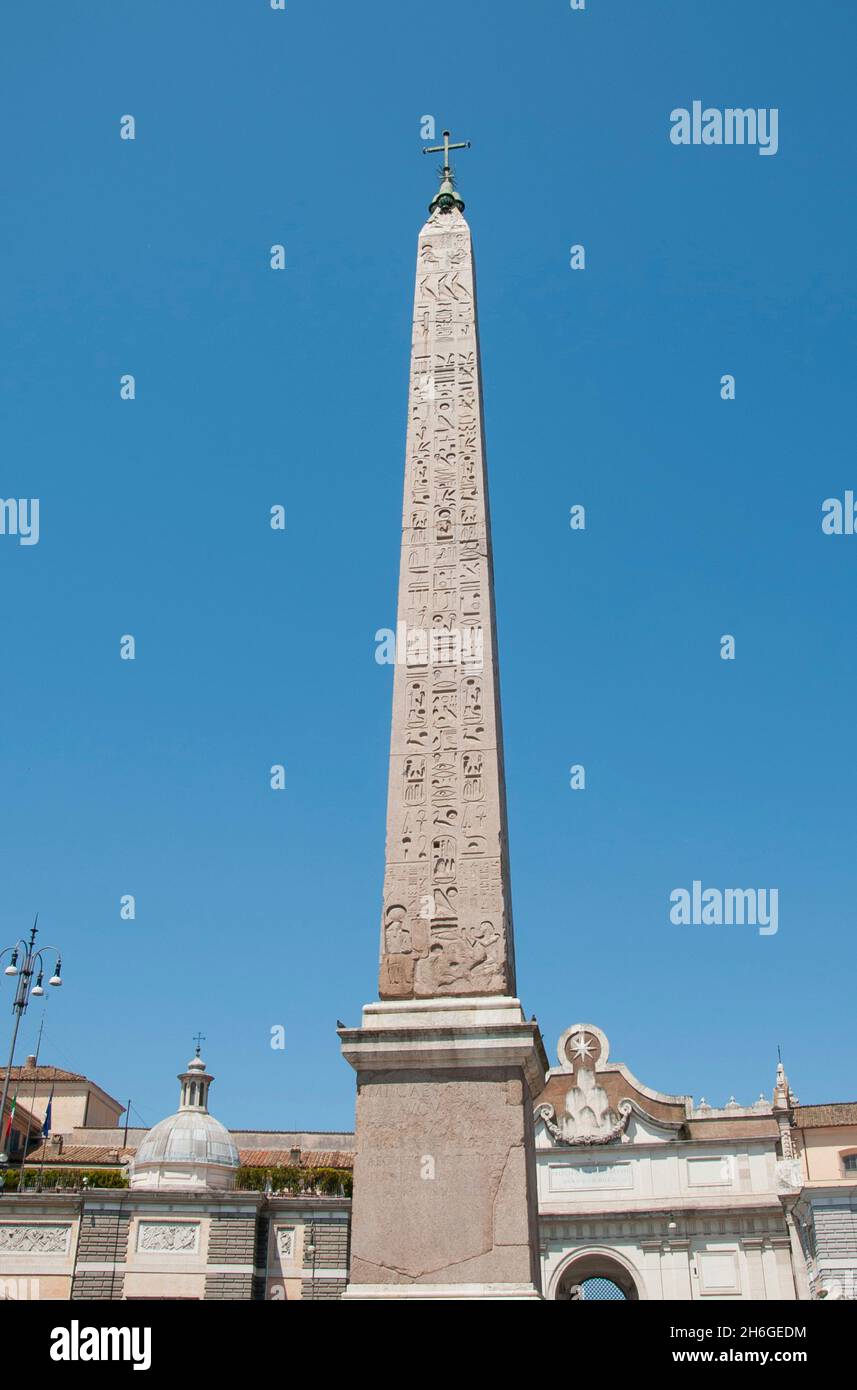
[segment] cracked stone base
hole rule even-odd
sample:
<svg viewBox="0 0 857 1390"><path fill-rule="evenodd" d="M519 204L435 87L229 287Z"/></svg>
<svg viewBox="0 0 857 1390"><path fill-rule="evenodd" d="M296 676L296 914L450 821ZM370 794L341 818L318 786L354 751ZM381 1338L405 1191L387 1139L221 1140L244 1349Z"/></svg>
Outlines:
<svg viewBox="0 0 857 1390"><path fill-rule="evenodd" d="M517 999L491 998L379 1003L364 1008L362 1028L340 1030L344 1055L358 1072L358 1087L350 1279L345 1299L539 1299L532 1102L547 1067L536 1025L525 1020Z"/></svg>

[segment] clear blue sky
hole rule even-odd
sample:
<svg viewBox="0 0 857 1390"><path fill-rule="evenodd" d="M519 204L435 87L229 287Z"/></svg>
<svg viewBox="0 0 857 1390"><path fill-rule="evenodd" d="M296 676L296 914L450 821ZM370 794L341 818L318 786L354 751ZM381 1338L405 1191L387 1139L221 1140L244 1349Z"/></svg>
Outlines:
<svg viewBox="0 0 857 1390"><path fill-rule="evenodd" d="M617 1056L650 1085L719 1102L771 1091L778 1042L802 1100L854 1099L856 538L821 535L821 502L854 487L855 316L853 98L857 11L843 2L590 0L581 14L562 0L439 0L429 8L396 0L289 0L282 14L262 0L92 0L84 6L45 0L7 13L2 30L3 275L1 495L41 499L39 545L0 536L2 940L26 930L34 910L65 955L67 986L50 997L43 1059L87 1072L152 1123L176 1105L176 1075L202 1028L217 1114L232 1126L341 1128L353 1122L354 1075L340 1057L334 1026L375 996L392 674L374 662L374 631L394 623L414 252L437 162L419 155L422 115L474 142L457 166L477 247L520 993L553 1054L559 1031L581 1017L605 1028ZM693 102L779 109L779 151L671 145L668 114ZM669 892L692 883L779 889L779 931L670 925ZM586 504L586 533L568 530L571 504ZM586 765L587 791L568 789L568 766ZM586 272L570 271L568 247L586 244ZM270 764L286 765L286 791L268 789ZM287 270L268 269L271 244L286 245ZM719 659L720 634L736 635L737 660ZM137 920L120 921L119 898L136 894ZM286 506L285 534L267 526L272 504ZM119 401L119 376L131 372L138 399ZM119 661L123 633L137 638L137 661ZM721 374L737 376L736 401L720 400ZM123 114L138 122L134 143L118 139ZM285 1051L268 1046L275 1024L286 1027ZM35 1040L35 1005L20 1050Z"/></svg>

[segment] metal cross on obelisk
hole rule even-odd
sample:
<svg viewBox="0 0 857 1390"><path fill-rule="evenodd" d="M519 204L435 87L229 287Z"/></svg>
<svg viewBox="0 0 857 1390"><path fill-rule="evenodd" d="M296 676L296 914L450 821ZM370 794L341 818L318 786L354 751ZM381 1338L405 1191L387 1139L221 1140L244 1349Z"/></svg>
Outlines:
<svg viewBox="0 0 857 1390"><path fill-rule="evenodd" d="M452 172L450 162L450 151L453 150L470 148L470 142L450 143L450 133L447 129L442 132L443 145L423 148L423 154L443 152L444 156L443 178L449 178Z"/></svg>

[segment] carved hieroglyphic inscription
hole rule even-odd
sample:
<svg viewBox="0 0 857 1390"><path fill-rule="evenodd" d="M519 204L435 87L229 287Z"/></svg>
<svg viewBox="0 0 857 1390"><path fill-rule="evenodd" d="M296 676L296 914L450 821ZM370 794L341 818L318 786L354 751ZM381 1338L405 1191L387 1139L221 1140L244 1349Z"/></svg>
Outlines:
<svg viewBox="0 0 857 1390"><path fill-rule="evenodd" d="M419 237L413 329L397 631L408 634L395 671L381 952L380 994L386 998L514 994L515 985L494 625L492 562L487 510L473 262L469 228L458 208L433 213Z"/></svg>

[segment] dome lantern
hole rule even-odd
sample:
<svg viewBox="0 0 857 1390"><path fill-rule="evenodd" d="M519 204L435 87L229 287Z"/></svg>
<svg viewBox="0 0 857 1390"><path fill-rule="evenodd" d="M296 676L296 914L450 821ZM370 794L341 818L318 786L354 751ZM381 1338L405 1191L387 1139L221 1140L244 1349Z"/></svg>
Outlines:
<svg viewBox="0 0 857 1390"><path fill-rule="evenodd" d="M180 1097L180 1111L191 1110L207 1113L208 1091L214 1076L207 1073L204 1062L200 1055L200 1044L197 1043L195 1055L188 1064L186 1071L177 1075L181 1084Z"/></svg>

